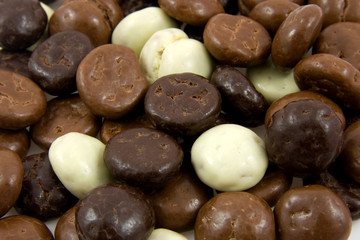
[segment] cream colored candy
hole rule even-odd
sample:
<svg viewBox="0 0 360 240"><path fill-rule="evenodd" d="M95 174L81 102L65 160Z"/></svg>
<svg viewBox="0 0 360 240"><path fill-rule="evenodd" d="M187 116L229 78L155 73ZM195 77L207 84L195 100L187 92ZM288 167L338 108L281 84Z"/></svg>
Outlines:
<svg viewBox="0 0 360 240"><path fill-rule="evenodd" d="M203 43L193 39L189 39L185 32L179 29L173 28L160 30L153 34L145 44L140 54L140 58L139 59L141 68L145 76L151 85L156 80L161 77L170 74L188 72L198 74L206 78L210 77L213 70L214 64L213 60L203 44Z"/></svg>
<svg viewBox="0 0 360 240"><path fill-rule="evenodd" d="M106 146L98 139L81 133L73 132L64 135L56 139L51 145L49 151L49 160L56 175L66 188L74 195L80 199L84 198L90 191L97 187L114 181L105 165L103 158L103 154Z"/></svg>
<svg viewBox="0 0 360 240"><path fill-rule="evenodd" d="M187 238L181 234L171 230L163 228L156 228L158 229L154 229L151 234L147 240L187 240Z"/></svg>
<svg viewBox="0 0 360 240"><path fill-rule="evenodd" d="M142 48L146 41L150 38L152 34L159 30L167 28L178 27L179 24L172 18L167 15L161 8L157 7L148 7L141 10L132 13L128 15L118 23L114 30L112 34L112 43L117 44L124 45L130 47L139 56Z"/></svg>
<svg viewBox="0 0 360 240"><path fill-rule="evenodd" d="M191 152L191 160L196 173L203 183L219 191L240 191L248 189L257 184L263 177L268 165L268 160L263 140L255 133L251 130L242 126L234 124L223 124L214 127L206 131L197 138L192 147Z"/></svg>
<svg viewBox="0 0 360 240"><path fill-rule="evenodd" d="M262 65L252 68L248 68L246 74L248 78L253 84L257 90L262 94L269 103L271 103L284 96L288 94L300 91L294 79L293 73L293 69L285 71L281 71L276 68L272 63L270 59Z"/></svg>

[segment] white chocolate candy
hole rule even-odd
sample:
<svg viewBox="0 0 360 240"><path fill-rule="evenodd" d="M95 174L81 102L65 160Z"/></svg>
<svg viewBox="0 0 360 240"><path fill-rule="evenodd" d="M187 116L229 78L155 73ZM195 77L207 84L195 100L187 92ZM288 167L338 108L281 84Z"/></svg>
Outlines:
<svg viewBox="0 0 360 240"><path fill-rule="evenodd" d="M189 39L185 31L175 28L166 29L160 30L153 34L145 44L140 54L140 58L139 58L141 70L149 82L151 84L161 77L170 74L188 72L200 75L206 78L210 77L213 71L214 66L214 62L203 43L193 39Z"/></svg>
<svg viewBox="0 0 360 240"><path fill-rule="evenodd" d="M64 135L56 139L51 145L49 151L49 158L52 168L59 179L68 190L74 195L80 199L84 198L90 191L97 187L108 183L113 182L113 178L109 172L103 160L103 156L106 145L96 138L80 133L72 132Z"/></svg>
<svg viewBox="0 0 360 240"><path fill-rule="evenodd" d="M271 60L269 59L266 63L252 68L248 68L246 74L248 78L253 84L257 90L262 94L269 103L271 103L284 96L288 94L300 91L294 79L293 73L293 69L285 71L280 71L273 65Z"/></svg>
<svg viewBox="0 0 360 240"><path fill-rule="evenodd" d="M187 240L187 238L181 234L171 230L163 228L156 228L158 229L154 229L151 234L147 240Z"/></svg>
<svg viewBox="0 0 360 240"><path fill-rule="evenodd" d="M268 165L268 159L263 140L257 134L251 130L242 126L234 124L223 124L214 127L206 131L197 138L192 147L191 152L191 161L196 172L201 181L207 185L219 191L240 191L249 189L258 183L263 177Z"/></svg>
<svg viewBox="0 0 360 240"><path fill-rule="evenodd" d="M141 10L131 13L121 20L115 28L112 34L112 43L117 44L124 45L131 48L139 56L142 48L146 41L150 38L152 34L159 30L167 28L178 27L179 24L172 18L167 15L161 8L157 7L148 7Z"/></svg>

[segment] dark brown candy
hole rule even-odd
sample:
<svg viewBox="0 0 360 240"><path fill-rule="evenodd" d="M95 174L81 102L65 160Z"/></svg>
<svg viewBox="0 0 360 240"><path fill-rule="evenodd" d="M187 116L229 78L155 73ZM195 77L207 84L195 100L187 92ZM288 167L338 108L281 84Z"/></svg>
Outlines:
<svg viewBox="0 0 360 240"><path fill-rule="evenodd" d="M294 67L303 57L309 50L319 35L322 28L322 11L320 7L314 4L300 6L291 12L278 29L274 37L271 50L271 55L274 65L280 69L286 69Z"/></svg>
<svg viewBox="0 0 360 240"><path fill-rule="evenodd" d="M46 109L46 98L44 92L31 80L19 74L6 70L0 69L0 128L11 129L22 129L35 123L42 117Z"/></svg>
<svg viewBox="0 0 360 240"><path fill-rule="evenodd" d="M147 7L154 7L152 6L158 7L158 1L156 0L117 0L121 8L124 15L125 16L126 16L133 12L143 9Z"/></svg>
<svg viewBox="0 0 360 240"><path fill-rule="evenodd" d="M326 169L333 162L340 152L343 142L343 134L345 126L345 118L339 106L329 99L320 94L308 91L302 91L284 96L272 104L267 111L265 118L265 142L266 148L270 161L274 163L281 169L287 173L299 177L307 177L318 174Z"/></svg>
<svg viewBox="0 0 360 240"><path fill-rule="evenodd" d="M213 85L204 77L191 73L184 73L180 74L173 74L162 77L152 84L146 94L145 99L145 111L149 118L156 127L167 132L183 136L196 135L213 126L218 118L221 110L221 96L217 88Z"/></svg>
<svg viewBox="0 0 360 240"><path fill-rule="evenodd" d="M248 67L257 65L265 61L269 55L271 47L271 37L265 28L259 23L250 18L241 15L219 14L209 20L205 27L204 34L204 42L206 47L213 57L222 64L235 65L239 67Z"/></svg>
<svg viewBox="0 0 360 240"><path fill-rule="evenodd" d="M45 240L54 240L53 236L51 232L43 222L33 217L28 216L24 215L17 215L13 216L7 217L0 219L0 235L2 239L9 239L24 240L28 239Z"/></svg>
<svg viewBox="0 0 360 240"><path fill-rule="evenodd" d="M52 95L64 95L76 91L76 80L75 80L77 68L81 61L93 48L93 46L89 38L84 34L80 32L71 30L56 33L43 42L34 50L28 63L31 79L33 80L41 86L43 90Z"/></svg>
<svg viewBox="0 0 360 240"><path fill-rule="evenodd" d="M252 194L244 192L227 192L218 194L203 205L198 214L194 228L195 239L219 240L220 239L248 239L261 240L259 239L275 240L275 224L273 212L264 200Z"/></svg>
<svg viewBox="0 0 360 240"><path fill-rule="evenodd" d="M156 227L170 229L174 231L180 232L189 230L193 228L197 214L200 209L213 195L212 189L203 184L198 178L193 170L184 168L177 176L166 184L167 185L150 196L155 211L156 221Z"/></svg>
<svg viewBox="0 0 360 240"><path fill-rule="evenodd" d="M63 185L57 177L54 172L49 161L47 152L41 152L43 153L34 154L24 157L22 160L24 168L24 176L20 195L15 204L15 209L21 214L29 215L42 220L46 220L60 216L75 204L77 200Z"/></svg>
<svg viewBox="0 0 360 240"><path fill-rule="evenodd" d="M79 240L79 238L76 229L75 222L75 218L76 206L74 206L67 211L61 216L57 222L54 233L54 236L56 240Z"/></svg>
<svg viewBox="0 0 360 240"><path fill-rule="evenodd" d="M106 44L95 49L88 54L79 65L76 78L77 88L80 96L84 102L94 114L108 118L115 119L123 116L133 110L137 105L141 103L148 87L148 83L141 71L138 59L134 51L127 47L122 45Z"/></svg>
<svg viewBox="0 0 360 240"><path fill-rule="evenodd" d="M24 157L27 154L30 147L31 142L30 141L30 137L28 131L25 129L16 130L12 130L0 129L0 147L6 148L15 152L20 156L20 158Z"/></svg>
<svg viewBox="0 0 360 240"><path fill-rule="evenodd" d="M258 92L254 86L240 71L233 67L224 65L222 65L216 67L216 68L212 75L211 80L219 90L222 96L222 108L226 114L231 116L234 121L242 125L255 127L253 126L263 125L266 110L270 106L262 94Z"/></svg>
<svg viewBox="0 0 360 240"><path fill-rule="evenodd" d="M211 17L216 15L220 13L224 13L224 8L219 0L199 0L195 1L191 0L159 0L158 2L160 7L170 16L182 22L195 26L205 26L205 25Z"/></svg>
<svg viewBox="0 0 360 240"><path fill-rule="evenodd" d="M249 14L249 17L253 19L263 25L267 29L271 36L274 36L282 22L286 19L289 14L299 6L299 5L293 2L285 0L270 0L261 2L254 7Z"/></svg>
<svg viewBox="0 0 360 240"><path fill-rule="evenodd" d="M123 181L131 185L140 187L145 190L151 190L156 189L164 185L171 178L179 172L183 159L183 152L179 144L170 136L158 130L149 128L133 128L121 132L112 137L106 145L104 155L104 161L109 170L118 180Z"/></svg>
<svg viewBox="0 0 360 240"><path fill-rule="evenodd" d="M289 190L292 184L293 178L289 175L275 167L269 167L260 182L253 187L247 190L247 192L251 193L263 199L272 207L275 205L278 200L285 192Z"/></svg>
<svg viewBox="0 0 360 240"><path fill-rule="evenodd" d="M351 215L349 209L341 198L329 189L320 185L308 185L308 186L291 189L282 196L276 204L274 209L275 219L277 223L277 239L282 240L308 240L312 239L345 240L350 236L352 225Z"/></svg>
<svg viewBox="0 0 360 240"><path fill-rule="evenodd" d="M295 67L294 72L294 79L300 89L314 91L322 94L328 97L343 107L351 109L360 110L360 71L347 61L330 54L315 54L301 60Z"/></svg>
<svg viewBox="0 0 360 240"><path fill-rule="evenodd" d="M24 76L30 78L30 75L28 69L28 62L32 53L33 52L27 51L11 51L1 50L0 53L0 67L1 69L5 69L10 71L15 72Z"/></svg>
<svg viewBox="0 0 360 240"><path fill-rule="evenodd" d="M313 53L326 53L331 54L351 63L355 67L360 71L360 56L358 53L360 50L359 42L360 40L360 23L350 22L339 22L341 23L336 23L324 29L320 34L317 40L314 45L313 49Z"/></svg>
<svg viewBox="0 0 360 240"><path fill-rule="evenodd" d="M25 49L35 43L43 34L45 30L47 23L47 16L45 12L41 6L39 0L2 0L0 4L0 47L6 50L20 50Z"/></svg>
<svg viewBox="0 0 360 240"><path fill-rule="evenodd" d="M78 132L86 134L90 136L96 136L101 126L101 119L92 114L88 107L84 104L79 95L75 94L66 96L53 98L48 102L46 112L39 121L30 127L30 132L32 140L43 149L48 149L53 141L59 137L71 132Z"/></svg>
<svg viewBox="0 0 360 240"><path fill-rule="evenodd" d="M0 147L0 218L4 215L12 208L16 201L21 191L22 186L22 182L24 174L24 169L20 158L18 154L8 149ZM0 236L4 236L2 233Z"/></svg>
<svg viewBox="0 0 360 240"><path fill-rule="evenodd" d="M142 192L125 184L112 184L99 187L90 192L88 196L81 200L78 205L75 214L76 227L80 240L90 239L95 240L105 239L112 240L118 239L129 240L140 240L147 239L153 230L155 225L155 218L154 211L151 204Z"/></svg>

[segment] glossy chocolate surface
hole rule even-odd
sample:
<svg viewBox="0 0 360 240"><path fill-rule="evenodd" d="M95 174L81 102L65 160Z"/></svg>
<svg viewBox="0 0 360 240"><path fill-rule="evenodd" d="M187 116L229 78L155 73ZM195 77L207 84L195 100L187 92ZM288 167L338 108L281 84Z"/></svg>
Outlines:
<svg viewBox="0 0 360 240"><path fill-rule="evenodd" d="M61 216L57 222L54 232L54 236L56 240L79 240L79 238L76 230L75 221L75 216L76 206L74 206L67 211Z"/></svg>
<svg viewBox="0 0 360 240"><path fill-rule="evenodd" d="M30 137L28 131L25 129L16 130L12 130L0 129L0 147L6 148L15 152L22 158L25 157L29 150L31 142L30 141Z"/></svg>

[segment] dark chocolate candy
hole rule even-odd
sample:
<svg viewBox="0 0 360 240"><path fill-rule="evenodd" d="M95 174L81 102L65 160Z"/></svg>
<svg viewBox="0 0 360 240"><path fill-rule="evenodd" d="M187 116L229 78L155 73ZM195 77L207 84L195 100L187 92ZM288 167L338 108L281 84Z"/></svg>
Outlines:
<svg viewBox="0 0 360 240"><path fill-rule="evenodd" d="M30 136L27 130L25 129L16 130L12 130L0 129L0 147L2 147L6 148L15 152L22 158L27 154L30 147L31 142L30 141Z"/></svg>
<svg viewBox="0 0 360 240"><path fill-rule="evenodd" d="M40 1L36 0L2 0L0 4L0 47L7 50L21 50L25 49L35 43L43 34L45 30L47 23L47 16L40 4Z"/></svg>
<svg viewBox="0 0 360 240"><path fill-rule="evenodd" d="M162 77L152 84L148 90L145 97L145 111L155 127L170 133L183 136L196 135L213 126L218 118L221 110L221 95L215 86L202 76L191 73L184 73L180 74L173 74Z"/></svg>
<svg viewBox="0 0 360 240"><path fill-rule="evenodd" d="M88 196L81 200L77 206L75 214L76 227L80 240L90 239L95 240L105 239L112 240L118 239L129 240L142 240L147 239L153 230L155 225L155 216L153 208L150 202L141 191L124 184L111 184L99 187L90 192Z"/></svg>
<svg viewBox="0 0 360 240"><path fill-rule="evenodd" d="M22 189L20 195L15 204L15 208L19 213L31 216L42 220L46 220L60 216L75 204L77 200L64 186L57 177L54 172L49 161L47 152L41 152L43 153L34 154L24 157L22 160L24 168L24 176L22 184Z"/></svg>
<svg viewBox="0 0 360 240"><path fill-rule="evenodd" d="M52 95L64 95L76 91L76 80L75 80L77 68L81 61L93 48L91 41L86 35L78 31L69 30L57 33L51 36L39 45L33 52L28 64L31 79L38 83L43 90Z"/></svg>

